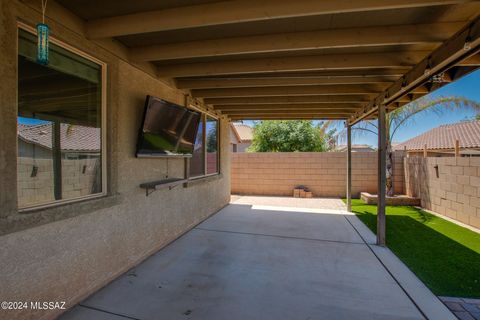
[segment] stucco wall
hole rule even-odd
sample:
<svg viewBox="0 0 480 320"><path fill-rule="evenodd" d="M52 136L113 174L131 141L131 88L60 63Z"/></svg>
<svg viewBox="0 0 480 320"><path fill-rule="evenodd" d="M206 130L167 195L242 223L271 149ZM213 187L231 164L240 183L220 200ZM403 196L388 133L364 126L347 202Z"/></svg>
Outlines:
<svg viewBox="0 0 480 320"><path fill-rule="evenodd" d="M421 206L464 223L480 228L480 158L474 157L470 158L438 157L431 157L427 158L419 157L410 157L405 159L406 194L421 198ZM438 165L438 176L436 167Z"/></svg>
<svg viewBox="0 0 480 320"><path fill-rule="evenodd" d="M251 143L252 142L244 142L237 144L237 152L247 152L248 147L250 147Z"/></svg>
<svg viewBox="0 0 480 320"><path fill-rule="evenodd" d="M232 153L232 193L259 195L274 195L291 196L293 189L296 185L304 185L310 188L314 196L321 197L344 197L346 193L346 152L324 152L322 153ZM354 152L352 156L352 195L358 197L360 192L364 191L376 193L377 187L377 152ZM403 162L401 153L395 153L394 177L396 193L403 194Z"/></svg>
<svg viewBox="0 0 480 320"><path fill-rule="evenodd" d="M0 62L0 74L2 81L0 88L0 212L0 230L4 235L0 237L0 295L3 301L65 301L70 306L107 283L171 241L228 203L230 192L230 178L228 122L222 119L220 126L221 160L221 175L191 183L188 188L178 187L172 190L159 190L146 197L145 190L139 188L139 183L161 179L167 175L172 176L183 176L183 159L138 159L134 157L136 139L145 97L148 93L179 104L185 103L183 93L170 87L155 77L124 61L95 43L85 40L80 28L75 29L75 17L63 16L57 10L53 1L49 11L67 24L68 28L58 22L47 19L54 36L86 52L107 63L108 70L107 121L108 196L102 198L19 214L17 207L17 192L16 69L16 28L18 19L33 25L41 19L37 11L24 6L21 2L0 0L0 48L2 55ZM49 319L57 312L24 310L12 312L0 311L0 319Z"/></svg>

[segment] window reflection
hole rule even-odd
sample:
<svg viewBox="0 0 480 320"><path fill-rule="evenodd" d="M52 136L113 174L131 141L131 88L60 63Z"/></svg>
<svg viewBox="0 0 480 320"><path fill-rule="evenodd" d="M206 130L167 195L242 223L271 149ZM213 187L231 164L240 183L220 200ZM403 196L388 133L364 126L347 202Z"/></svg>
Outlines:
<svg viewBox="0 0 480 320"><path fill-rule="evenodd" d="M207 174L210 174L218 172L218 120L213 118L207 117L206 128L207 158Z"/></svg>
<svg viewBox="0 0 480 320"><path fill-rule="evenodd" d="M18 83L18 204L20 208L59 200L76 198L102 192L101 151L101 66L52 44L50 50L50 64L46 67L35 62L36 37L22 30L19 32Z"/></svg>
<svg viewBox="0 0 480 320"><path fill-rule="evenodd" d="M194 151L190 160L190 176L193 177L200 176L205 174L204 155L203 131L204 125L203 120L204 118L203 115L199 124L194 149Z"/></svg>

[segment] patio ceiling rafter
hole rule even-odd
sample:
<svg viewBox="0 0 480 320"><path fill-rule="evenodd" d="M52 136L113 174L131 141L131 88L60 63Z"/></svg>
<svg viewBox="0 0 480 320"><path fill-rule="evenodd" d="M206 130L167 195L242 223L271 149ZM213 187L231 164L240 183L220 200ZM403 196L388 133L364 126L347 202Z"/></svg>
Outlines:
<svg viewBox="0 0 480 320"><path fill-rule="evenodd" d="M315 78L321 77L330 78L355 77L380 77L384 76L399 77L406 73L411 68L407 67L398 67L396 68L385 68L363 69L337 70L319 70L299 72L269 72L249 74L221 75L192 77L178 77L177 80L197 80L201 79L209 80L247 79L272 79L279 78L292 79Z"/></svg>
<svg viewBox="0 0 480 320"><path fill-rule="evenodd" d="M417 87L425 83L435 75L443 72L454 66L463 65L480 66L480 58L478 52L480 48L480 16L476 16L478 17L445 42L438 48L416 65L408 72L373 100L359 112L349 118L349 124L352 125L360 121L378 110L379 105L389 105L397 101L397 99L411 92Z"/></svg>
<svg viewBox="0 0 480 320"><path fill-rule="evenodd" d="M326 110L335 110L339 109L351 111L355 111L361 109L361 104L332 103L308 103L306 104L250 104L228 105L216 105L215 109L222 111L222 112L248 110L283 110L281 111L290 110L319 110L317 111Z"/></svg>
<svg viewBox="0 0 480 320"><path fill-rule="evenodd" d="M322 114L318 113L312 114L302 114L298 115L292 114L293 115L263 114L243 114L239 116L228 116L232 121L247 120L319 120L326 119ZM327 115L329 120L344 120L346 115L342 114L338 115L331 114Z"/></svg>
<svg viewBox="0 0 480 320"><path fill-rule="evenodd" d="M289 86L316 85L329 85L352 84L373 84L392 83L398 78L394 76L373 76L369 77L361 76L353 76L349 77L327 77L285 78L281 77L259 78L228 78L224 79L220 78L182 79L177 80L177 87L181 89L204 89L227 88L256 87Z"/></svg>
<svg viewBox="0 0 480 320"><path fill-rule="evenodd" d="M245 105L254 104L262 104L266 105L271 104L285 105L283 104L314 103L337 103L360 104L370 101L370 96L366 95L319 95L297 96L288 96L285 95L281 96L269 96L247 97L237 97L215 98L205 98L203 99L205 103L213 106L222 105L237 105L241 104ZM410 102L412 99L406 96L399 99L403 102Z"/></svg>
<svg viewBox="0 0 480 320"><path fill-rule="evenodd" d="M412 67L419 62L430 52L426 51L410 51L400 55L396 52L345 54L330 54L309 56L291 57L245 59L226 61L203 62L167 65L159 66L158 74L163 77L182 77L239 74L245 74L263 72L302 71L323 70L327 70L358 69Z"/></svg>
<svg viewBox="0 0 480 320"><path fill-rule="evenodd" d="M379 0L360 0L356 1L342 0L327 0L323 1L301 0L296 1L282 0L265 0L261 1L251 0L237 0L235 1L225 1L170 8L162 10L135 13L91 20L86 25L87 35L92 39L156 32L169 30L195 28L206 26L223 25L236 23L306 16L393 9L424 7L460 3L465 1L459 0L391 0L387 1Z"/></svg>
<svg viewBox="0 0 480 320"><path fill-rule="evenodd" d="M375 85L336 85L326 86L322 85L318 86L313 85L309 86L290 86L268 87L234 88L210 89L195 89L191 91L193 97L210 98L241 97L246 96L250 97L261 96L293 96L298 95L302 96L311 95L373 95L382 91L388 86L385 85L377 84ZM428 93L428 89L421 85L412 92L421 94Z"/></svg>
<svg viewBox="0 0 480 320"><path fill-rule="evenodd" d="M377 46L383 45L387 46L403 44L438 43L446 39L453 33L462 27L462 23L438 23L434 24L407 25L357 28L348 28L332 30L323 30L251 36L173 43L149 46L141 46L132 48L130 56L133 61L150 61L175 60L188 58L245 54L255 53L320 49Z"/></svg>

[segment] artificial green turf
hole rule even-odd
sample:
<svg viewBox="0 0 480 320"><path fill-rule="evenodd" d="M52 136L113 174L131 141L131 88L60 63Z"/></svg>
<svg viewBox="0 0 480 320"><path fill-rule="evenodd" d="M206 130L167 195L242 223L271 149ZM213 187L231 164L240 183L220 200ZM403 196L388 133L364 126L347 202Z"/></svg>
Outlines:
<svg viewBox="0 0 480 320"><path fill-rule="evenodd" d="M410 206L386 206L386 233L387 245L436 295L445 296L473 297L480 298L480 234L474 232L446 220ZM375 234L376 230L376 205L365 205L361 200L352 199L352 210Z"/></svg>

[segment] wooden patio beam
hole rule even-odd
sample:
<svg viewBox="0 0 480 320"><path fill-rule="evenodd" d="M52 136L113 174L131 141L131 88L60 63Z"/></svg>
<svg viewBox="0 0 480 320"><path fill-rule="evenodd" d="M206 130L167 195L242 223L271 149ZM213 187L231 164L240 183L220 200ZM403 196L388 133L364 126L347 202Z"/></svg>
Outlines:
<svg viewBox="0 0 480 320"><path fill-rule="evenodd" d="M292 109L287 108L285 109L275 109L277 110L269 109L259 109L247 110L243 109L239 110L222 110L222 114L252 114L257 113L268 114L272 113L273 114L305 114L319 113L326 114L346 114L350 115L354 113L357 109L298 109Z"/></svg>
<svg viewBox="0 0 480 320"><path fill-rule="evenodd" d="M149 61L172 60L190 58L271 52L319 49L394 45L426 43L440 43L449 37L464 25L460 23L437 23L433 24L405 25L382 26L378 27L348 28L340 29L263 35L206 40L163 44L159 45L135 47L130 50L130 58L134 61Z"/></svg>
<svg viewBox="0 0 480 320"><path fill-rule="evenodd" d="M355 104L368 103L370 100L370 96L366 95L336 95L332 96L322 95L313 95L309 96L282 96L260 97L238 97L216 98L203 98L204 103L209 105L252 104L281 104L304 103L350 103ZM399 100L407 103L412 101L411 97L405 96Z"/></svg>
<svg viewBox="0 0 480 320"><path fill-rule="evenodd" d="M324 110L326 111L305 111L307 110L299 111L276 111L262 110L257 111L233 111L225 112L222 114L234 116L243 115L294 115L298 116L307 115L335 115L348 117L352 112L338 110L340 111L333 110L333 111Z"/></svg>
<svg viewBox="0 0 480 320"><path fill-rule="evenodd" d="M413 89L426 82L435 75L446 71L450 68L457 65L480 65L480 58L478 52L480 48L480 17L477 18L456 34L446 41L439 47L417 64L408 72L368 104L360 111L349 119L349 124L352 125L377 112L379 106L383 104L387 106L395 102L404 95L411 93Z"/></svg>
<svg viewBox="0 0 480 320"><path fill-rule="evenodd" d="M406 67L388 68L359 69L341 70L324 70L304 71L282 72L278 72L274 73L270 72L250 73L246 74L226 75L203 76L195 77L177 77L178 80L221 79L262 79L285 78L290 78L294 79L299 78L311 78L328 77L332 78L347 77L373 77L390 76L399 78L409 71L411 67L405 66Z"/></svg>
<svg viewBox="0 0 480 320"><path fill-rule="evenodd" d="M325 77L289 78L278 77L264 78L229 78L225 79L219 78L195 79L177 79L177 88L182 89L201 89L224 88L249 87L289 86L312 85L323 85L346 84L367 84L388 83L392 83L399 78L395 76L373 76L371 77L354 76L350 77Z"/></svg>
<svg viewBox="0 0 480 320"><path fill-rule="evenodd" d="M193 97L209 98L228 97L239 97L248 96L252 97L257 96L281 96L304 95L360 95L373 95L377 94L386 88L386 85L375 85L345 85L297 86L265 87L237 88L204 89L195 89L190 91Z"/></svg>
<svg viewBox="0 0 480 320"><path fill-rule="evenodd" d="M341 85L299 86L265 87L239 88L202 89L195 89L191 91L193 97L202 98L214 98L237 97L275 96L292 96L301 95L299 96L314 95L375 95L382 91L386 88L386 85L377 84L375 85ZM429 93L429 89L424 86L420 86L413 91L414 94L424 94Z"/></svg>
<svg viewBox="0 0 480 320"><path fill-rule="evenodd" d="M346 120L349 116L341 115L323 115L319 114L291 115L250 115L246 114L239 116L228 116L232 121L243 120Z"/></svg>
<svg viewBox="0 0 480 320"><path fill-rule="evenodd" d="M233 111L240 110L330 110L341 109L350 111L357 110L360 106L360 105L340 103L308 103L306 104L251 104L229 105L216 105L214 108L223 112Z"/></svg>
<svg viewBox="0 0 480 320"><path fill-rule="evenodd" d="M302 0L293 1L287 0L234 0L171 8L162 10L150 11L92 20L86 23L86 32L89 38L94 39L170 30L255 21L304 16L353 12L419 7L453 4L465 1L457 0L391 0L387 1L379 0L360 0L356 1L346 0L326 0L322 1Z"/></svg>
<svg viewBox="0 0 480 320"><path fill-rule="evenodd" d="M158 66L158 73L160 77L181 77L237 74L243 74L265 72L300 71L323 70L354 69L388 68L407 67L411 67L419 62L431 52L428 51L414 51L400 53L396 52L374 53L344 54L331 54L312 56L248 59L227 61L204 62Z"/></svg>

